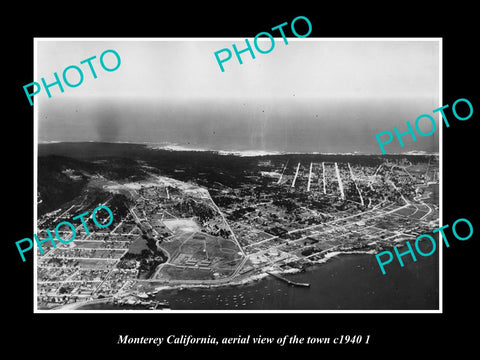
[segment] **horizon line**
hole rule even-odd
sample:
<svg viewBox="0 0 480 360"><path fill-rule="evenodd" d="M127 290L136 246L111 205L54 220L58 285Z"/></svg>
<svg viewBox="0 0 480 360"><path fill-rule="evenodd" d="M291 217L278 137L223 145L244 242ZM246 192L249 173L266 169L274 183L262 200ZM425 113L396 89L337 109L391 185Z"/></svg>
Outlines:
<svg viewBox="0 0 480 360"><path fill-rule="evenodd" d="M51 140L38 140L38 145L47 145L63 143L87 143L110 144L125 144L149 146L151 150L158 150L184 152L212 152L220 155L257 156L294 155L355 155L378 156L398 155L415 156L438 156L440 152L428 152L421 150L412 150L402 153L392 153L382 154L358 152L315 152L284 151L278 150L261 150L257 149L243 150L221 150L197 148L190 148L172 143L139 142L125 141L107 141L89 140L73 141Z"/></svg>

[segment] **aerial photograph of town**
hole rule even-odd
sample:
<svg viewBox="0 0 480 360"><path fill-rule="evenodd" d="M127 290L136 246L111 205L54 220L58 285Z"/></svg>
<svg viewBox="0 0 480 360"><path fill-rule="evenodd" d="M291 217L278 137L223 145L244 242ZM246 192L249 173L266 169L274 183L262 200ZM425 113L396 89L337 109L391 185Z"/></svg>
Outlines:
<svg viewBox="0 0 480 360"><path fill-rule="evenodd" d="M122 60L118 68L65 93L55 92L55 98L40 94L36 100L38 129L36 148L36 231L41 242L62 222L73 222L76 238L68 243L44 241L41 250L36 247L34 296L37 311L162 311L413 310L435 310L439 308L439 253L404 265L389 263L386 276L380 271L375 254L398 247L440 226L441 158L438 131L431 136L411 136L408 132L386 146L386 155L381 152L374 134L397 127L403 133L406 122L439 107L439 41L387 40L290 41L287 48L280 37L275 53L252 59L240 66L226 64L225 72L219 71L213 52L233 45L227 40L139 41L73 41L58 39L38 40L38 73L49 74L72 61L113 49ZM104 205L114 213L110 226L98 229L89 215L83 222L71 218ZM57 234L65 239L71 238L72 228L63 224ZM431 123L423 123L418 126L426 134ZM174 61L164 54L177 53Z"/></svg>
<svg viewBox="0 0 480 360"><path fill-rule="evenodd" d="M143 145L121 144L59 144L40 145L48 151L68 153L81 146L90 150L96 159L88 162L58 155L39 156L40 176L38 200L40 214L38 229L52 228L57 224L100 204L109 206L114 214L114 223L107 228L86 233L81 223L77 224L75 240L37 254L38 273L37 292L39 309L52 309L64 306L75 308L77 304L121 304L155 309L170 304L157 300L156 294L163 288L216 287L248 283L268 274L292 286L307 287L311 284L289 280L287 274L305 271L309 266L325 262L329 257L343 253L362 253L373 254L430 231L438 226L439 163L436 155L400 155L385 157L369 155L269 155L244 157L207 152L179 152L155 149ZM124 148L144 160L114 158L113 154ZM94 155L100 147L112 154L104 158ZM57 208L56 202L67 197L72 198ZM62 238L70 238L67 226ZM93 226L90 218L85 224Z"/></svg>

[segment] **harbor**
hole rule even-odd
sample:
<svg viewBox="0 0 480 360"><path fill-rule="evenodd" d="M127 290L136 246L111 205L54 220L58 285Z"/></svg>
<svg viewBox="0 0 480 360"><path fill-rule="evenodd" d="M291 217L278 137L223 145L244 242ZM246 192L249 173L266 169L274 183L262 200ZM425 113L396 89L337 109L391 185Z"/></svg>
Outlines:
<svg viewBox="0 0 480 360"><path fill-rule="evenodd" d="M287 279L283 277L278 274L266 271L266 273L273 277L274 277L290 285L300 287L310 287L310 285L309 283L297 282Z"/></svg>
<svg viewBox="0 0 480 360"><path fill-rule="evenodd" d="M172 311L192 310L248 310L252 311L265 310L365 310L370 309L385 310L408 309L438 309L438 257L431 256L420 262L410 263L408 267L392 268L387 278L379 270L375 259L371 254L358 255L352 254L337 256L326 263L312 266L304 272L288 275L297 283L307 283L312 285L308 288L295 286L274 276L267 276L243 286L233 286L202 288L163 289L155 293L155 299L161 303L167 303ZM135 305L127 304L127 294L120 304L114 305L111 298L108 302L83 304L82 310L138 310L147 308L139 302ZM394 284L407 282L413 286L399 288ZM142 300L141 296L129 301ZM410 298L407 305L403 298ZM157 311L165 309L159 305ZM357 296L349 296L352 291Z"/></svg>

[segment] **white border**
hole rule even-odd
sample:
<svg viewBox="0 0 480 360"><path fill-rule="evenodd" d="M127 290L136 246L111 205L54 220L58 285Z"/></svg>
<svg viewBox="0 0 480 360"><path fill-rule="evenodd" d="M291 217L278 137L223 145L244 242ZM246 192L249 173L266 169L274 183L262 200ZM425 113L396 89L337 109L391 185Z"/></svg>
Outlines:
<svg viewBox="0 0 480 360"><path fill-rule="evenodd" d="M438 115L439 137L439 206L439 227L443 227L443 123L441 115ZM440 235L438 235L439 261L439 313L443 313L443 246L441 246ZM439 40L439 107L443 106L443 38L438 38Z"/></svg>
<svg viewBox="0 0 480 360"><path fill-rule="evenodd" d="M261 313L290 314L323 314L327 313L344 314L375 314L382 313L417 314L430 313L439 314L443 313L443 248L439 238L439 309L433 310L172 310L168 309L162 310L45 310L38 310L37 295L37 251L34 250L33 260L34 270L34 284L33 301L34 313L44 313L51 314L66 313L85 314L89 313L126 314L179 314L196 314L200 313L211 314L257 314ZM439 41L439 107L443 105L443 37L419 38L390 37L360 38L295 38L287 37L288 41L395 41ZM37 68L37 46L39 41L137 41L236 41L245 39L228 37L224 38L100 38L79 38L33 38L34 44L34 79L38 79ZM33 194L34 211L33 234L37 232L37 207L38 133L38 97L34 102L33 108L34 116L34 179ZM443 227L443 132L442 119L439 113L439 169L439 225ZM283 39L275 37L275 42Z"/></svg>

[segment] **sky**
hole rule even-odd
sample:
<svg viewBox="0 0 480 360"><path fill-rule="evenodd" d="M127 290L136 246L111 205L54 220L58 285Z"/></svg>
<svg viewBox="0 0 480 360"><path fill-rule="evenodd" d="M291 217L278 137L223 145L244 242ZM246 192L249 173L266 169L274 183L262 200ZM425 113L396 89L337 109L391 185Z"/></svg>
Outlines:
<svg viewBox="0 0 480 360"><path fill-rule="evenodd" d="M78 65L84 72L83 84L73 89L64 85L65 92L61 94L57 87L51 87L52 98L48 98L43 91L34 98L38 106L39 141L98 141L169 142L187 146L226 150L230 147L258 150L301 151L339 151L380 152L375 140L375 133L404 125L407 120L413 123L418 116L439 107L439 45L437 40L419 41L415 40L393 41L389 39L356 41L335 39L289 38L287 46L281 38L276 38L274 49L269 54L260 54L254 47L255 59L247 52L242 54L243 64L239 64L235 56L223 64L226 72L221 72L213 53L224 48L231 49L234 42L240 50L246 46L245 39L180 39L98 41L37 39L37 83L43 76L48 84L53 81L55 71L61 78L64 67ZM111 73L103 70L99 63L99 56L107 49L114 49L121 57L121 66ZM392 150L417 150L436 151L439 133L429 138L423 138L406 149L392 146ZM92 62L98 77L94 80L87 65L79 62L96 55ZM115 66L113 54L107 54L104 59L108 66ZM268 48L271 41L267 38L260 42L262 48ZM70 71L69 80L75 82L75 71ZM310 133L315 133L316 139L310 139ZM330 143L333 138L337 139L336 144Z"/></svg>

